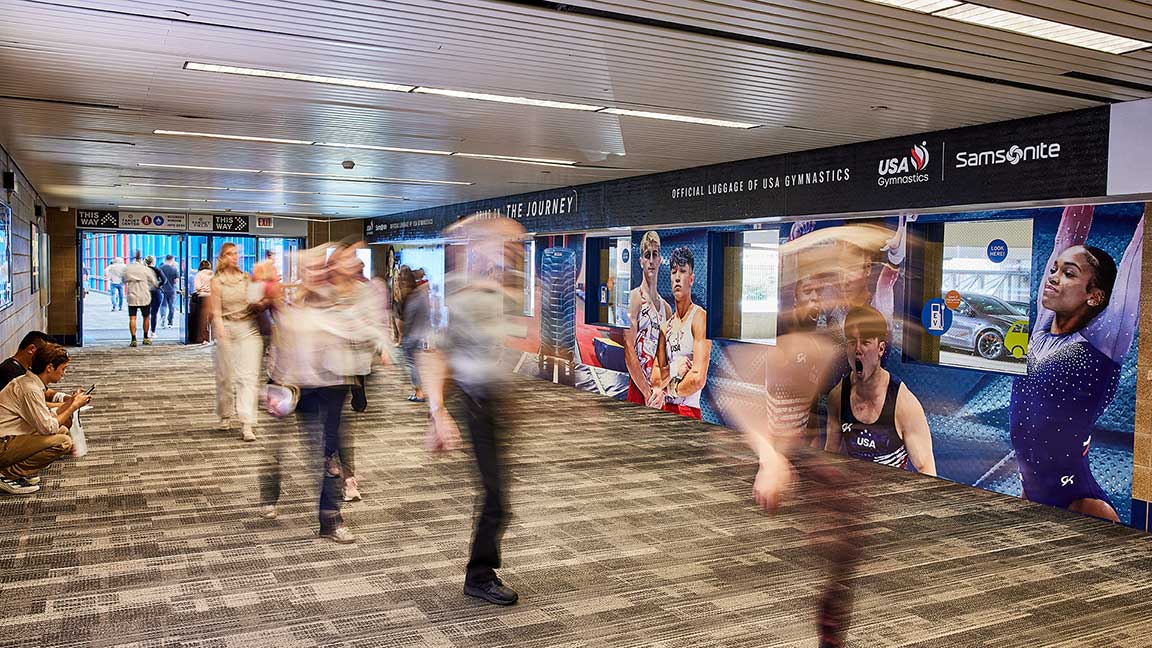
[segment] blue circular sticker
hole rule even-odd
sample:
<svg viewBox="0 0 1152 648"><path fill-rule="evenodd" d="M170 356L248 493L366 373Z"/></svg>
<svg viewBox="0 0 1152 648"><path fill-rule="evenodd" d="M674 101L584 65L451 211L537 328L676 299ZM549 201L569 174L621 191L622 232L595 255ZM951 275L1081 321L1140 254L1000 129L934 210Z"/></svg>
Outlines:
<svg viewBox="0 0 1152 648"><path fill-rule="evenodd" d="M157 215L153 219L153 224L157 226L161 226L164 224L165 220L162 216Z"/></svg>
<svg viewBox="0 0 1152 648"><path fill-rule="evenodd" d="M1007 258L1008 252L1008 247L1005 241L999 239L995 239L988 244L987 253L989 260L995 263L1001 263Z"/></svg>
<svg viewBox="0 0 1152 648"><path fill-rule="evenodd" d="M629 248L624 248L622 251L622 259L623 263L628 263L630 259L630 252Z"/></svg>
<svg viewBox="0 0 1152 648"><path fill-rule="evenodd" d="M947 307L943 299L938 298L934 298L925 303L922 312L922 323L927 333L934 336L942 336L950 327L953 320L953 315L952 310Z"/></svg>

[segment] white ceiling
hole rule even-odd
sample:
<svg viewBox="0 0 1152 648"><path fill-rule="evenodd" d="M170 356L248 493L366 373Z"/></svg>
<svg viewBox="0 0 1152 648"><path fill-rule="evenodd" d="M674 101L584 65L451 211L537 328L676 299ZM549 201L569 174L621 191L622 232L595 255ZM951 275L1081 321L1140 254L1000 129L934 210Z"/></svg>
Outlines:
<svg viewBox="0 0 1152 648"><path fill-rule="evenodd" d="M544 0L503 1L461 0L0 0L0 139L50 205L81 207L160 205L209 211L315 212L344 217L367 217L456 202L1066 110L1152 96L1152 51L1113 55L858 0L664 0L576 0L563 12ZM189 61L557 100L760 123L763 127L745 130L637 118L183 70ZM1152 0L978 0L983 5L1152 42ZM548 167L452 157L154 135L156 129L379 145L574 160L583 168ZM139 163L187 165L473 182L468 186L421 186L141 167ZM132 186L128 183L267 189L273 193ZM286 191L404 196L402 200L280 193ZM212 203L187 203L163 198L211 199ZM340 168L345 158L357 161L353 172Z"/></svg>

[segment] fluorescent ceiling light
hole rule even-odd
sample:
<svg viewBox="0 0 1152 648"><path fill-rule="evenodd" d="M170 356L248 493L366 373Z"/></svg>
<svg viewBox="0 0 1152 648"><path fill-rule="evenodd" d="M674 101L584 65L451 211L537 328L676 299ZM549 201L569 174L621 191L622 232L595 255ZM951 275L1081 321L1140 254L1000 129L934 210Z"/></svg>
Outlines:
<svg viewBox="0 0 1152 648"><path fill-rule="evenodd" d="M212 134L191 132L164 130L156 129L152 134L174 136L199 137L218 139L260 142L284 144L312 145L315 142L302 140L274 138L220 134Z"/></svg>
<svg viewBox="0 0 1152 648"><path fill-rule="evenodd" d="M603 110L604 106L582 104L534 99L522 97L509 96L425 87L421 86L416 88L412 91L419 94L428 94L485 101L561 109L593 112Z"/></svg>
<svg viewBox="0 0 1152 648"><path fill-rule="evenodd" d="M250 68L218 65L190 62L186 62L184 68L189 70L258 77L283 79L323 84L407 93L415 89L415 86L376 82L355 79L305 74Z"/></svg>
<svg viewBox="0 0 1152 648"><path fill-rule="evenodd" d="M411 199L401 196L370 194L335 193L311 191L243 188L233 187L206 186L160 184L135 183L127 183L127 186L161 188L168 188L244 192L267 193L277 193L324 196L350 197L380 199L407 200Z"/></svg>
<svg viewBox="0 0 1152 648"><path fill-rule="evenodd" d="M1030 36L1113 54L1121 54L1152 47L1152 43L1146 42L1001 10L969 4L940 11L934 15L969 23L1016 32Z"/></svg>
<svg viewBox="0 0 1152 648"><path fill-rule="evenodd" d="M313 145L325 147L355 149L373 150L402 153L426 154L435 155L452 155L453 151L448 151L394 147L370 145L338 143L332 142L312 142Z"/></svg>
<svg viewBox="0 0 1152 648"><path fill-rule="evenodd" d="M359 176L343 176L326 173L317 173L216 167L165 164L144 163L137 163L137 167L227 172L293 176L313 177L336 181L371 182L385 184L449 185L458 186L469 186L475 184L471 182L381 177Z"/></svg>
<svg viewBox="0 0 1152 648"><path fill-rule="evenodd" d="M452 185L469 186L475 183L462 181L451 181L380 177L354 176L338 176L330 174L320 173L263 170L259 173L270 175L313 177L325 179L366 182L430 185Z"/></svg>
<svg viewBox="0 0 1152 648"><path fill-rule="evenodd" d="M590 112L606 112L612 114L733 128L750 129L761 125L751 123L717 119L698 118L689 116L614 108L597 105L567 102L412 85L374 82L348 78L293 73L280 71L190 62L186 62L184 68L190 70L289 80L408 93L423 94L529 106ZM953 0L871 0L884 4L919 9L920 5L943 8L959 4Z"/></svg>
<svg viewBox="0 0 1152 648"><path fill-rule="evenodd" d="M237 168L229 168L198 166L147 163L138 163L136 166L150 168L166 168L192 170L200 170L245 173L260 173L260 170Z"/></svg>
<svg viewBox="0 0 1152 648"><path fill-rule="evenodd" d="M1124 54L1152 47L1152 43L1124 37L1012 12L954 0L868 0L874 3L912 10L962 22L1010 31L1028 36L1113 54Z"/></svg>
<svg viewBox="0 0 1152 648"><path fill-rule="evenodd" d="M487 154L465 153L454 153L455 156L460 157L495 160L527 163L566 166L576 165L578 162L565 160L533 158L525 157Z"/></svg>
<svg viewBox="0 0 1152 648"><path fill-rule="evenodd" d="M175 206L160 206L138 205L119 205L116 203L109 203L109 205L116 206L121 209L147 210L152 211L173 211L182 212L186 211L186 208Z"/></svg>
<svg viewBox="0 0 1152 648"><path fill-rule="evenodd" d="M185 213L219 213L219 210L201 210L176 207L158 206L120 205L116 203L108 203L108 205L123 209ZM336 216L343 215L339 212L320 213L316 212L299 212L295 211L281 212L257 211L252 212L244 211L236 211L228 209L223 211L230 213L269 215L290 219L294 216Z"/></svg>
<svg viewBox="0 0 1152 648"><path fill-rule="evenodd" d="M899 8L930 13L964 4L958 0L868 0L874 3L887 5Z"/></svg>
<svg viewBox="0 0 1152 648"><path fill-rule="evenodd" d="M693 117L681 115L615 108L607 108L599 112L610 114L645 118L716 126L732 128L748 129L757 128L761 124L754 123Z"/></svg>
<svg viewBox="0 0 1152 648"><path fill-rule="evenodd" d="M160 197L133 195L124 195L123 198L130 199L140 199L177 202L214 203L245 204L263 205L284 206L327 206L322 203L285 203L261 201L222 199L187 198L167 197ZM330 207L337 208L359 208L359 206L353 205L330 205Z"/></svg>
<svg viewBox="0 0 1152 648"><path fill-rule="evenodd" d="M439 155L443 156L458 155L486 159L526 162L539 162L551 164L575 165L575 161L553 160L545 160L524 157L463 153L439 150L419 149L359 144L352 144L333 142L317 142L306 140L286 139L211 133L176 131L156 129L152 133L158 135L192 137L269 143L302 145L352 149L384 151L388 152Z"/></svg>

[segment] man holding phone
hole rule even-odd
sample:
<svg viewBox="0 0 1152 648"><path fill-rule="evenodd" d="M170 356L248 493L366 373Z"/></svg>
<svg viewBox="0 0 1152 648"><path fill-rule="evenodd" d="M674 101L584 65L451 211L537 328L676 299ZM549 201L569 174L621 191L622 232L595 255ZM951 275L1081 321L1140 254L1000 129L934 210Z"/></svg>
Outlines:
<svg viewBox="0 0 1152 648"><path fill-rule="evenodd" d="M71 450L73 443L69 431L75 413L90 402L91 396L79 389L61 402L55 410L50 408L46 396L49 385L59 382L63 377L70 361L67 351L59 345L49 343L37 349L28 372L12 381L0 392L0 491L12 494L30 494L39 490L39 472Z"/></svg>

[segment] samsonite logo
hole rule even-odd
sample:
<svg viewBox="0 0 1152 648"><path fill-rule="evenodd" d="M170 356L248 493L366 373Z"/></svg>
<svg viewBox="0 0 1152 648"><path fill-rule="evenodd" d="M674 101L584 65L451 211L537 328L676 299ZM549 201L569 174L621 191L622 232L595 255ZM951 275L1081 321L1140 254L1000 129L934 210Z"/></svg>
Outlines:
<svg viewBox="0 0 1152 648"><path fill-rule="evenodd" d="M903 157L886 158L880 161L878 167L878 186L885 187L897 184L907 184L927 182L930 178L927 173L921 173L926 170L930 161L930 157L926 141L911 147L909 154Z"/></svg>
<svg viewBox="0 0 1152 648"><path fill-rule="evenodd" d="M1049 159L1055 159L1060 157L1061 147L1059 143L1042 143L1025 146L1015 145L1005 148L976 152L963 151L956 154L956 168L988 166L1007 164L1014 166L1024 162Z"/></svg>

